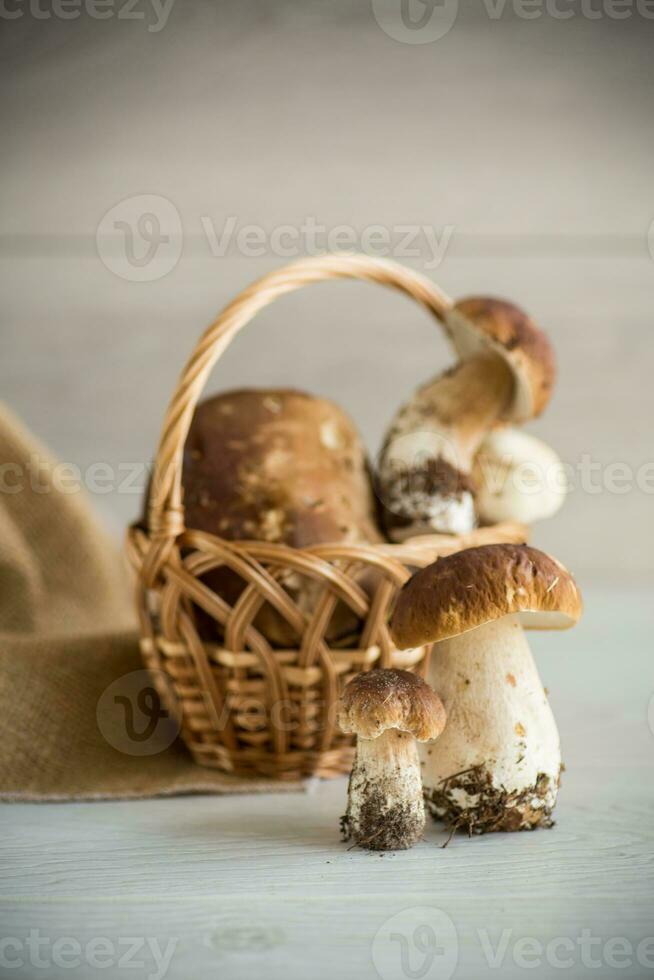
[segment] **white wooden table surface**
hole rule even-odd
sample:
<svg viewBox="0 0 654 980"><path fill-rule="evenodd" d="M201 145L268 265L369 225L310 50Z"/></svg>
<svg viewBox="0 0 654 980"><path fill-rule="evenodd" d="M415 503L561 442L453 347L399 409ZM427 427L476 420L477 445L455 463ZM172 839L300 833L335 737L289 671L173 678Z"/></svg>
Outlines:
<svg viewBox="0 0 654 980"><path fill-rule="evenodd" d="M554 830L456 840L442 850L445 835L439 825L429 824L425 841L411 851L380 855L349 849L339 841L338 820L345 802L345 780L311 786L307 794L230 797L191 797L150 801L62 805L7 805L2 808L1 877L1 977L163 977L178 980L266 977L272 980L329 980L333 977L478 980L482 977L645 977L654 969L653 869L654 843L654 713L653 608L646 589L587 588L587 614L576 630L561 634L533 634L534 646L561 730L567 766Z"/></svg>

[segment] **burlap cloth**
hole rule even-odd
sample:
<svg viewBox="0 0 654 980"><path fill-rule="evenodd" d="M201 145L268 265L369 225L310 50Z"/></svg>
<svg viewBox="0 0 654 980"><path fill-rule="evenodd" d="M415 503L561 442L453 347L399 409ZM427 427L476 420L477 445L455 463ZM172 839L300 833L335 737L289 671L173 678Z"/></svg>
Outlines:
<svg viewBox="0 0 654 980"><path fill-rule="evenodd" d="M70 492L71 480L0 402L0 799L33 801L143 797L198 792L224 793L297 790L300 785L238 779L195 764L171 728L171 721L148 717L148 694L142 705L146 714L137 724L130 720L139 737L130 740L124 728L129 724L125 685L142 670L131 600L128 569L119 548L97 526L83 492ZM159 742L148 738L148 721L154 724Z"/></svg>

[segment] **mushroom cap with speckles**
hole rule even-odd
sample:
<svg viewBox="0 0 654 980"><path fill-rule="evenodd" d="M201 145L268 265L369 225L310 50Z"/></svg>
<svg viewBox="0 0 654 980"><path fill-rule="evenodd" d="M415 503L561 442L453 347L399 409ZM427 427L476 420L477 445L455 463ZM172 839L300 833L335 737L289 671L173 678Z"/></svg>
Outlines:
<svg viewBox="0 0 654 980"><path fill-rule="evenodd" d="M401 650L451 638L508 615L517 615L524 627L535 629L564 629L573 626L582 614L582 600L573 577L556 559L528 545L492 544L463 550L438 560L415 574L404 586L397 599L390 625L392 639Z"/></svg>
<svg viewBox="0 0 654 980"><path fill-rule="evenodd" d="M495 352L507 362L514 376L514 396L503 414L504 421L523 422L540 414L549 401L555 380L556 370L554 351L547 336L522 309L507 301L489 297L469 297L456 302L446 316L445 325L457 352L464 360L481 352L485 349Z"/></svg>
<svg viewBox="0 0 654 980"><path fill-rule="evenodd" d="M339 708L338 722L343 731L368 739L376 738L388 729L396 729L410 733L420 742L437 738L445 726L446 716L444 707L439 697L422 678L405 670L385 669L375 669L368 672L357 674L345 687Z"/></svg>

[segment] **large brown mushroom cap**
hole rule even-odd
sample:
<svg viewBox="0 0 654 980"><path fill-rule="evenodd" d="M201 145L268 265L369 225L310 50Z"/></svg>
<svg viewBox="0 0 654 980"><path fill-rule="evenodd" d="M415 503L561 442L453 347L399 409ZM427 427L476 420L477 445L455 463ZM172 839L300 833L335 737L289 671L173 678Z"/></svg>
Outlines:
<svg viewBox="0 0 654 980"><path fill-rule="evenodd" d="M444 707L438 695L418 676L405 670L385 669L376 669L355 676L348 684L343 692L338 718L339 725L345 733L352 733L367 739L374 739L390 728L411 733L419 742L437 738L445 726L446 717Z"/></svg>
<svg viewBox="0 0 654 980"><path fill-rule="evenodd" d="M365 450L354 425L345 412L331 401L291 389L240 389L223 393L202 401L196 408L184 449L183 483L186 526L231 540L261 540L299 548L326 542L358 543L379 541L381 536L375 524L375 506L368 475Z"/></svg>
<svg viewBox="0 0 654 980"><path fill-rule="evenodd" d="M518 614L524 627L536 629L564 629L573 626L582 614L582 600L575 582L570 573L554 558L530 546L510 544L494 544L464 550L442 558L418 572L405 584L398 597L390 624L392 638L400 650L450 638L511 614Z"/></svg>
<svg viewBox="0 0 654 980"><path fill-rule="evenodd" d="M540 414L549 402L556 375L554 351L547 336L522 309L504 300L488 297L470 297L458 301L446 315L446 326L456 350L464 360L485 350L496 353L507 362L514 376L514 389L513 396L503 415L504 421L523 422Z"/></svg>

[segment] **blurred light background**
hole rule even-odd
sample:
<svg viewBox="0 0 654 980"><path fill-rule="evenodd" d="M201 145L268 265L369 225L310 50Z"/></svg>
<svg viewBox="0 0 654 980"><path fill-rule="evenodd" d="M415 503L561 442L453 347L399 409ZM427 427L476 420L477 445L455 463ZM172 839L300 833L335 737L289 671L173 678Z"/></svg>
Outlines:
<svg viewBox="0 0 654 980"><path fill-rule="evenodd" d="M317 246L375 244L375 227L390 238L390 255L433 277L452 296L489 292L523 304L551 335L559 357L560 380L548 412L529 429L549 441L580 475L560 515L534 529L534 542L552 551L584 579L641 579L652 567L654 488L652 421L654 413L654 247L653 4L479 2L405 5L403 22L400 0L265 2L137 1L127 16L119 3L103 7L101 20L88 0L66 7L7 0L0 21L2 157L0 395L61 458L81 468L149 463L175 379L200 332L229 299L258 276L306 252L310 227L319 227ZM407 300L367 284L341 283L308 289L272 306L238 338L215 370L212 389L246 385L293 385L334 398L352 412L374 455L388 420L414 387L452 360L438 329ZM112 226L151 210L159 224L134 225L134 254L147 255L148 235L169 235L150 278L147 266L128 263ZM93 504L117 536L140 507L139 493L115 488L93 495Z"/></svg>

